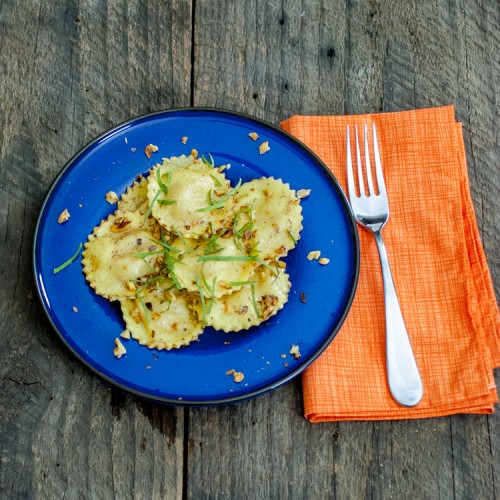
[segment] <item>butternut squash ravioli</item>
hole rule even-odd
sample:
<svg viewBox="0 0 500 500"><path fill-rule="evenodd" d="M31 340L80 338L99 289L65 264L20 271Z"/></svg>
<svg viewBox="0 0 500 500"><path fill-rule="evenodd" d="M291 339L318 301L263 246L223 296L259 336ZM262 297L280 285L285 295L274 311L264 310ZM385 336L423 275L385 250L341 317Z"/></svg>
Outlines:
<svg viewBox="0 0 500 500"><path fill-rule="evenodd" d="M279 179L268 177L230 184L224 173L227 166L215 166L213 159L191 155L164 159L125 191L117 203L117 210L94 229L84 247L82 263L85 277L95 292L105 298L119 303L126 327L132 338L152 349L172 349L187 345L198 338L207 326L226 332L238 332L261 324L282 309L287 301L291 285L283 258L295 247L302 229L302 208L297 193Z"/></svg>

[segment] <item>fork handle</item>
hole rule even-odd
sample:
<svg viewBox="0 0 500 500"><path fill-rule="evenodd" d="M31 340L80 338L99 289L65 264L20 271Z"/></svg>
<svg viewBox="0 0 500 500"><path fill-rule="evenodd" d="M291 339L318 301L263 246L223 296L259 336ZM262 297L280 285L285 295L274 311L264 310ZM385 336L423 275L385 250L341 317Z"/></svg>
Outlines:
<svg viewBox="0 0 500 500"><path fill-rule="evenodd" d="M412 407L420 402L423 394L423 386L399 304L390 268L387 252L380 231L374 233L379 253L383 279L385 308L386 336L386 359L389 389L394 399L403 406Z"/></svg>

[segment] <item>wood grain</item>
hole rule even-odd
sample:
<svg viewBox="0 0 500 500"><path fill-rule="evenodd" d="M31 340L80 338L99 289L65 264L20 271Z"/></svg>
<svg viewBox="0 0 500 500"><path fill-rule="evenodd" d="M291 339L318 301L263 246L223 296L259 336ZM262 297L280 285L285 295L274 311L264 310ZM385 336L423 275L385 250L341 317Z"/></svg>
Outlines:
<svg viewBox="0 0 500 500"><path fill-rule="evenodd" d="M185 409L164 407L141 401L108 386L73 359L55 337L37 299L31 271L32 238L40 206L51 183L68 158L93 137L129 117L160 109L191 105L220 107L248 113L276 124L294 114L331 114L394 111L454 103L464 131L472 195L478 222L497 293L500 282L499 228L500 204L498 79L500 72L500 4L494 0L473 2L436 0L432 3L328 0L280 1L177 0L167 1L57 0L53 2L3 0L0 4L0 270L3 285L0 289L0 497L5 498L334 498L497 498L500 493L500 418L497 412L490 416L461 416L413 421L310 424L303 417L300 378L254 400L227 407Z"/></svg>

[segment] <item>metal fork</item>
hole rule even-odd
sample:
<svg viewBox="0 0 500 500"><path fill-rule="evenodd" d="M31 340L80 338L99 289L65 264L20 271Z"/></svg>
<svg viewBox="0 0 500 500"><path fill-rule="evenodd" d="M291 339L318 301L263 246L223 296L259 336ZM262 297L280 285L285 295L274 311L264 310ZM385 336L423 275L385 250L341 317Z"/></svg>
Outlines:
<svg viewBox="0 0 500 500"><path fill-rule="evenodd" d="M386 360L389 389L394 399L401 405L411 407L419 403L422 397L423 389L422 383L401 311L390 269L387 252L382 237L381 231L389 218L389 210L387 194L381 164L375 125L372 129L373 145L373 155L375 162L375 171L378 187L378 195L375 191L371 171L367 124L364 124L364 150L366 177L369 194L365 193L364 181L357 126L355 128L357 172L360 197L356 193L351 153L349 126L346 131L346 153L348 188L350 201L355 218L360 225L373 233L378 247L383 278L385 306L386 340Z"/></svg>

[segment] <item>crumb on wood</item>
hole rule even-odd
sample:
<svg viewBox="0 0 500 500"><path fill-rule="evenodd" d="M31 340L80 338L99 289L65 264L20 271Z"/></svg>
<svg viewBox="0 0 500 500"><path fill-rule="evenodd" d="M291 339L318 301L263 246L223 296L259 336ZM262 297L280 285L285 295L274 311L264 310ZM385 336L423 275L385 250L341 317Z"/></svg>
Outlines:
<svg viewBox="0 0 500 500"><path fill-rule="evenodd" d="M60 214L57 219L59 224L61 224L65 222L70 218L70 214L68 210L66 209L64 209Z"/></svg>

